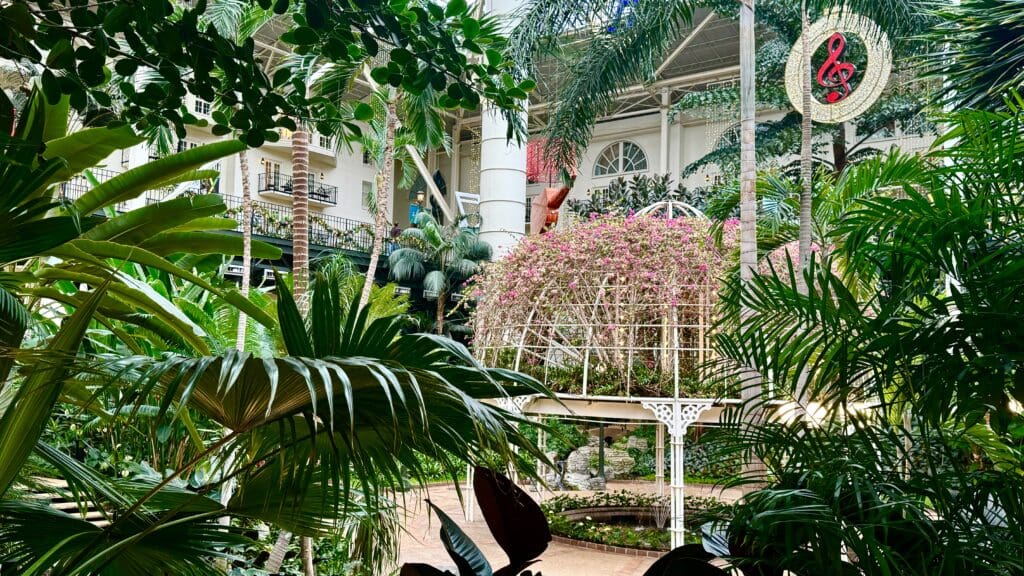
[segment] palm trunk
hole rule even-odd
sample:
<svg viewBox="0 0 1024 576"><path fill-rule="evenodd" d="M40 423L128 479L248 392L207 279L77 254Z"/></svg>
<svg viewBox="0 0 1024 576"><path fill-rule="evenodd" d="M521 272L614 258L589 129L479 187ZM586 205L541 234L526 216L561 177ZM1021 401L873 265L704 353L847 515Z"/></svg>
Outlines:
<svg viewBox="0 0 1024 576"><path fill-rule="evenodd" d="M365 307L369 302L380 255L382 251L384 240L388 233L388 208L390 204L394 179L395 133L397 121L397 114L394 98L390 97L388 102L383 166L378 174L378 187L375 200L375 230L373 244L360 302L360 308Z"/></svg>
<svg viewBox="0 0 1024 576"><path fill-rule="evenodd" d="M438 295L436 315L436 331L438 335L443 335L444 321L444 310L446 302L446 294L444 291L440 291Z"/></svg>
<svg viewBox="0 0 1024 576"><path fill-rule="evenodd" d="M300 123L292 138L292 226L293 260L292 265L294 297L301 311L305 312L307 308L306 300L309 278L309 224L308 201L308 133L305 125Z"/></svg>
<svg viewBox="0 0 1024 576"><path fill-rule="evenodd" d="M242 192L242 231L243 245L241 291L243 296L248 297L251 284L252 246L252 225L253 213L247 152L243 150L238 154L240 165ZM246 338L247 324L247 315L243 312L239 312L236 339L236 349L244 351Z"/></svg>
<svg viewBox="0 0 1024 576"><path fill-rule="evenodd" d="M834 173L837 179L845 169L848 163L848 154L846 136L846 124L842 123L837 126L837 132L833 139L833 145Z"/></svg>
<svg viewBox="0 0 1024 576"><path fill-rule="evenodd" d="M740 120L741 142L740 154L741 186L740 210L741 214L740 261L741 284L748 287L753 279L757 264L756 214L757 208L756 190L755 119L755 0L741 0L739 25L740 31ZM756 424L761 418L757 407L761 393L761 379L759 373L749 367L741 369L741 396L745 406L753 408L746 418L749 424ZM754 456L745 466L745 475L752 477L764 477L764 464ZM747 323L754 312L744 305L741 311L741 323Z"/></svg>
<svg viewBox="0 0 1024 576"><path fill-rule="evenodd" d="M312 538L308 537L304 537L301 541L300 550L300 555L305 576L316 576L316 571L314 563L313 546Z"/></svg>
<svg viewBox="0 0 1024 576"><path fill-rule="evenodd" d="M804 56L804 78L802 84L802 118L801 171L802 190L800 200L799 245L799 262L797 278L797 285L799 292L806 295L808 287L804 275L810 263L811 253L813 188L812 183L812 95L811 91L812 59L808 43L809 27L809 20L806 7L806 0L803 1L801 6L803 52Z"/></svg>
<svg viewBox="0 0 1024 576"><path fill-rule="evenodd" d="M288 550L292 537L291 533L282 530L279 535L264 567L269 574L276 574L280 569Z"/></svg>

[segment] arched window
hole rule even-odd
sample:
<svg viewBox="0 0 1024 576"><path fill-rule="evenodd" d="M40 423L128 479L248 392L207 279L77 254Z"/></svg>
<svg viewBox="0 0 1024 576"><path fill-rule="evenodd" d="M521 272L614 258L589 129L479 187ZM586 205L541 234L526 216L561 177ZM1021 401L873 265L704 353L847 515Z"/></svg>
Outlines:
<svg viewBox="0 0 1024 576"><path fill-rule="evenodd" d="M615 175L646 171L648 167L647 156L641 147L629 141L621 141L612 144L605 148L598 157L592 174L596 177Z"/></svg>

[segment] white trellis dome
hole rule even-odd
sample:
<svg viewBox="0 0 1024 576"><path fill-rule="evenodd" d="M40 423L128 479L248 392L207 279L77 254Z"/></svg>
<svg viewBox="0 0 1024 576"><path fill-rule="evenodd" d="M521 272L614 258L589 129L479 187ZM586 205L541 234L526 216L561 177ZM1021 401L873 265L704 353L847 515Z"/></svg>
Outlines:
<svg viewBox="0 0 1024 576"><path fill-rule="evenodd" d="M476 284L475 353L486 364L518 370L534 375L556 392L584 396L657 397L719 397L720 391L709 387L700 367L710 357L710 332L724 259L711 234L711 225L706 219L692 216L659 218L646 214L627 218L599 217L569 228L527 238L507 257L491 265ZM672 199L652 206L649 211L662 216L700 212Z"/></svg>

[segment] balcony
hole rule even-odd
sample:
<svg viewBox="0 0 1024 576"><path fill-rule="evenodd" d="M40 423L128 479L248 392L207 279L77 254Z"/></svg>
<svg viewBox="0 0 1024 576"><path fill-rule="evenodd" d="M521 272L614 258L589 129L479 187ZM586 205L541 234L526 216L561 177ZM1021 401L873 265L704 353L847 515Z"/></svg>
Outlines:
<svg viewBox="0 0 1024 576"><path fill-rule="evenodd" d="M292 176L275 172L259 174L257 181L257 191L261 193L280 194L291 196L293 188ZM338 193L338 187L321 182L311 173L307 180L309 200L324 205L337 205Z"/></svg>
<svg viewBox="0 0 1024 576"><path fill-rule="evenodd" d="M369 253L373 245L374 237L372 224L335 216L309 213L309 241L311 245L363 253ZM261 201L253 201L252 231L254 235L290 241L292 237L292 211L290 207ZM239 196L222 196L227 207L226 216L235 219L239 224L239 230L243 221L242 200ZM385 254L389 252L390 243L385 243Z"/></svg>
<svg viewBox="0 0 1024 576"><path fill-rule="evenodd" d="M73 203L92 189L96 185L101 184L119 175L120 173L112 170L97 168L92 168L74 176L65 182L61 183L57 196L58 199L68 204ZM115 208L117 212L124 212L128 211L128 201L117 203Z"/></svg>

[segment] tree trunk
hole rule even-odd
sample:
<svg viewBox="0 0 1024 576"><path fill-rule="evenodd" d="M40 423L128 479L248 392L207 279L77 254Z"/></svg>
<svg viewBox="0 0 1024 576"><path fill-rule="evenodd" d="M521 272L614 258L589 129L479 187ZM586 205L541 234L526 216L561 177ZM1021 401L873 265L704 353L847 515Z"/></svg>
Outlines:
<svg viewBox="0 0 1024 576"><path fill-rule="evenodd" d="M397 122L396 106L393 95L388 101L383 165L378 174L378 187L375 197L375 215L374 239L367 271L360 302L360 308L365 307L369 302L380 255L383 249L383 244L389 232L388 220L389 206L392 196L392 191L394 180L395 133Z"/></svg>
<svg viewBox="0 0 1024 576"><path fill-rule="evenodd" d="M300 122L292 137L292 226L293 260L292 264L293 282L293 293L300 311L305 312L308 308L306 300L309 278L309 224L308 201L308 134L306 126Z"/></svg>
<svg viewBox="0 0 1024 576"><path fill-rule="evenodd" d="M807 294L807 284L804 276L811 259L813 175L812 168L812 92L812 59L808 42L809 30L809 20L805 0L801 4L802 33L804 78L802 82L802 108L801 179L802 187L800 199L799 236L798 246L799 262L797 274L797 286L801 294Z"/></svg>
<svg viewBox="0 0 1024 576"><path fill-rule="evenodd" d="M301 541L300 550L300 555L305 576L316 576L316 571L314 563L313 546L312 538L308 537L303 537Z"/></svg>
<svg viewBox="0 0 1024 576"><path fill-rule="evenodd" d="M740 161L741 196L740 201L741 222L740 253L740 267L741 283L746 287L750 284L756 271L757 257L756 214L757 210L755 136L756 132L755 115L755 0L741 0L739 25L740 31L740 124L741 138ZM761 419L759 408L761 392L761 375L748 366L741 369L741 397L749 411L745 418L749 424L754 425ZM752 477L764 477L764 464L753 456L744 466L745 475ZM741 323L748 322L753 312L744 304L741 313Z"/></svg>
<svg viewBox="0 0 1024 576"><path fill-rule="evenodd" d="M251 194L249 170L247 151L243 150L238 154L240 165L242 192L242 230L243 245L241 291L243 296L248 297L251 283L252 251L252 231L253 209ZM240 311L237 325L236 348L240 351L244 351L246 338L247 324L247 315Z"/></svg>
<svg viewBox="0 0 1024 576"><path fill-rule="evenodd" d="M292 538L292 534L282 530L279 535L264 567L269 574L273 574L278 573L286 555Z"/></svg>
<svg viewBox="0 0 1024 576"><path fill-rule="evenodd" d="M837 178L845 169L848 163L846 136L846 124L842 123L837 126L837 132L833 139L833 143L834 173Z"/></svg>
<svg viewBox="0 0 1024 576"><path fill-rule="evenodd" d="M443 335L444 319L444 311L446 300L446 294L443 290L438 293L436 316L436 331L438 335Z"/></svg>

